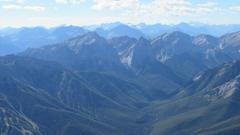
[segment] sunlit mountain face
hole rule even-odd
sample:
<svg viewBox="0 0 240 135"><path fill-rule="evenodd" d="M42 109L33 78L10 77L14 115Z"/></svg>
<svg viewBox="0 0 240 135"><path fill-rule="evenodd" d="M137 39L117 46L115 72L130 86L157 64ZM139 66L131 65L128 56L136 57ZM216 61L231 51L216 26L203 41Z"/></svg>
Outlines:
<svg viewBox="0 0 240 135"><path fill-rule="evenodd" d="M238 38L239 32L229 33L219 37L203 34L195 36L178 31L164 33L154 38L141 37L137 38L126 35L107 38L94 31L81 30L83 33L65 40L47 45L33 46L13 55L0 56L1 80L0 86L1 106L1 133L8 135L23 134L27 133L45 135L68 134L73 135L77 134L92 135L106 134L113 135L133 135L186 134L238 134L240 127L238 123L239 105L239 71ZM9 44L4 45L17 50L16 46ZM5 38L2 43L12 43ZM43 39L48 38L48 33Z"/></svg>
<svg viewBox="0 0 240 135"><path fill-rule="evenodd" d="M240 135L240 7L240 1L174 0L58 0L41 1L26 0L0 0L0 135Z"/></svg>

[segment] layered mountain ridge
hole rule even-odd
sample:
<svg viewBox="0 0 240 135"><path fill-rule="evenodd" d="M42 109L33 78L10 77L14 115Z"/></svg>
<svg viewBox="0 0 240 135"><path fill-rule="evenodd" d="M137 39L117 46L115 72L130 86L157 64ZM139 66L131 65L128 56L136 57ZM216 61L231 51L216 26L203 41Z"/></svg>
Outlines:
<svg viewBox="0 0 240 135"><path fill-rule="evenodd" d="M239 99L239 61L236 62L225 64L219 67L205 71L198 75L194 78L192 83L190 83L183 88L179 89L179 91L173 98L166 101L157 103L151 107L146 109L150 112L142 118L145 119L154 119L152 132L150 133L151 135L160 134L209 134L213 135L228 134L238 135L239 131L239 104L240 106Z"/></svg>
<svg viewBox="0 0 240 135"><path fill-rule="evenodd" d="M121 22L110 23L98 25L82 26L71 26L73 25L66 26L66 25L55 27L50 28L38 27L31 27L13 28L9 27L0 29L0 37L7 41L7 45L0 42L1 52L0 50L0 55L15 54L20 52L28 48L34 48L52 44L62 42L67 39L82 35L93 30L103 37L108 39L118 37L127 36L133 38L137 38L143 37L148 39L152 39L157 37L165 33L170 33L176 31L181 31L189 34L195 36L202 34L206 34L211 35L218 37L222 36L227 33L232 33L240 30L239 25L216 25L196 24L192 24L182 23L174 25L150 24L138 24L136 25L120 23ZM15 48L10 48L13 46Z"/></svg>
<svg viewBox="0 0 240 135"><path fill-rule="evenodd" d="M101 36L96 32L87 32L58 43L37 48L31 48L16 55L9 55L0 57L0 106L0 130L3 135L27 134L46 135L55 135L59 134L66 135L159 135L189 135L194 134L201 135L205 134L216 135L228 134L237 135L240 131L239 118L239 106L240 66L238 50L239 45L239 32L227 34L219 38L208 35L192 36L182 32L176 31L165 33L153 39L149 39L142 37L138 39L126 36L115 37L108 39Z"/></svg>
<svg viewBox="0 0 240 135"><path fill-rule="evenodd" d="M134 122L134 117L128 119L137 109L142 107L149 102L150 99L141 87L133 83L129 82L107 75L87 72L83 73L78 73L56 63L39 60L25 57L10 56L0 57L1 79L1 93L0 91L2 108L1 109L1 118L3 119L3 123L1 124L2 134L15 134L13 133L23 134L26 132L30 134L47 134L51 135L60 134L99 134L122 134L121 128L131 127L130 124ZM13 121L20 121L18 120L23 119L22 123L16 123ZM127 119L128 124L122 125L121 123L126 122ZM125 134L131 134L131 131L126 131ZM114 119L118 119L118 121L111 121Z"/></svg>

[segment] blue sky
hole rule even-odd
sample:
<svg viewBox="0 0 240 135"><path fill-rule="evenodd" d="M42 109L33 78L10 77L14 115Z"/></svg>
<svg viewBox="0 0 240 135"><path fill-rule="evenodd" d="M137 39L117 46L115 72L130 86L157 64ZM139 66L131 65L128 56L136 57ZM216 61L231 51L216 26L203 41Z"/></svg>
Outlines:
<svg viewBox="0 0 240 135"><path fill-rule="evenodd" d="M87 25L120 21L121 22L134 24L143 23L151 24L155 23L170 24L176 24L182 22L195 22L213 24L240 24L240 0L0 0L0 27L13 26L17 27L24 26L48 26L46 27L61 25L65 24L70 25Z"/></svg>

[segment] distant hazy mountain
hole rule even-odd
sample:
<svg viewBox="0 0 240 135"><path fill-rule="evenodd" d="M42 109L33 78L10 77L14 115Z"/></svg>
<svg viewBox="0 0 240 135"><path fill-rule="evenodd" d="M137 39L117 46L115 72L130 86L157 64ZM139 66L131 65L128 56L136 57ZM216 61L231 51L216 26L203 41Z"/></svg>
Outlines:
<svg viewBox="0 0 240 135"><path fill-rule="evenodd" d="M1 29L0 32L0 38L1 36L0 42L9 42L3 44L5 45L1 45L2 49L1 50L0 55L10 54L22 51L28 48L36 48L41 47L47 45L63 42L65 40L75 37L79 36L88 32L90 28L86 27L84 28L77 26L58 26L60 27L51 28L47 29L42 27L35 27L27 28L29 27L17 28L9 28ZM124 24L118 23L114 24L107 24L99 26L94 29L97 33L106 38L118 37L123 36L127 36L137 38L144 36L144 34L140 31L134 28ZM12 46L16 47L12 49L8 49L12 47Z"/></svg>
<svg viewBox="0 0 240 135"><path fill-rule="evenodd" d="M190 24L184 23L179 23L181 24L171 25L154 24L152 25L143 24L135 25L136 29L137 28L144 33L144 34L149 36L150 37L155 37L167 32L180 31L187 33L194 36L201 34L206 34L216 36L218 37L223 35L227 33L231 33L233 32L240 31L240 25L214 25L202 24L194 23Z"/></svg>
<svg viewBox="0 0 240 135"><path fill-rule="evenodd" d="M20 51L18 50L20 50L18 46L13 44L11 40L8 38L6 38L0 37L0 55L5 55L11 53L16 53Z"/></svg>
<svg viewBox="0 0 240 135"><path fill-rule="evenodd" d="M145 37L149 38L153 38L158 36L164 33L168 33L176 31L179 31L195 36L202 34L206 34L214 36L219 37L223 35L228 33L232 33L238 31L240 31L240 25L234 24L236 25L213 25L197 23L182 23L173 25L161 24L149 24L139 23L141 24L133 25L129 24L128 26L129 28L127 29L135 29L135 31L137 30L144 34ZM126 26L128 25L118 22L114 23L110 23L99 25L87 26L83 27L85 28L92 31L99 31L99 34L104 31L104 32L109 33L105 31L109 31L110 31L120 26ZM125 33L125 34L121 36L125 36L127 35L131 37L137 37L135 36L130 36L132 32L129 31L129 33Z"/></svg>
<svg viewBox="0 0 240 135"><path fill-rule="evenodd" d="M0 30L0 42L8 42L6 43L1 43L3 47L1 48L2 52L0 52L0 55L9 54L10 54L22 51L28 48L35 48L50 44L59 43L57 42L62 42L67 39L86 33L86 30L82 29L81 27L69 26L63 26L59 27L48 29L41 27L35 27L29 28L25 27L21 28L11 28ZM7 49L11 47L13 49Z"/></svg>
<svg viewBox="0 0 240 135"><path fill-rule="evenodd" d="M139 30L133 27L123 24L113 25L116 27L111 27L111 24L108 25L110 25L109 27L105 26L101 27L101 26L96 28L95 31L100 35L104 37L109 39L110 38L117 37L126 36L134 38L138 38L146 36L143 34L145 33L143 33Z"/></svg>
<svg viewBox="0 0 240 135"><path fill-rule="evenodd" d="M119 21L115 23L109 23L100 25L84 26L81 27L77 26L62 26L51 28L36 27L10 28L4 28L0 29L0 34L1 40L4 40L12 44L0 45L3 46L1 49L0 55L16 53L24 50L28 48L34 48L56 43L63 42L63 41L86 33L89 31L96 31L99 35L108 39L116 37L128 36L129 37L138 39L142 37L149 39L153 39L165 33L170 33L176 31L180 31L188 34L194 36L205 34L214 36L219 37L228 33L232 33L240 30L240 25L215 25L197 24L193 24L181 23L176 25L172 25L152 24L154 25L143 24L133 25L120 23ZM8 50L9 45L11 49L14 45L15 49Z"/></svg>

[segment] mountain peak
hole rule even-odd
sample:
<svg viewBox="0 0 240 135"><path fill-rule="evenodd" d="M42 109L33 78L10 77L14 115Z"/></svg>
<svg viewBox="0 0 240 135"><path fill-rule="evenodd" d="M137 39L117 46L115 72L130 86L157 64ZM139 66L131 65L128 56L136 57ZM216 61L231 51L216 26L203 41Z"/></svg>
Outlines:
<svg viewBox="0 0 240 135"><path fill-rule="evenodd" d="M182 37L187 38L191 37L191 36L183 32L179 31L174 31L172 32L167 34L168 37L180 37L181 38Z"/></svg>
<svg viewBox="0 0 240 135"><path fill-rule="evenodd" d="M138 43L145 44L143 43L147 43L148 45L149 42L146 38L142 37L140 37L138 41Z"/></svg>
<svg viewBox="0 0 240 135"><path fill-rule="evenodd" d="M163 41L172 41L176 39L189 40L193 39L192 38L191 36L185 33L178 31L174 31L170 33L165 33L161 35L152 41L153 44Z"/></svg>
<svg viewBox="0 0 240 135"><path fill-rule="evenodd" d="M82 36L82 37L95 38L95 39L98 38L102 38L95 32L89 32Z"/></svg>
<svg viewBox="0 0 240 135"><path fill-rule="evenodd" d="M218 45L219 42L217 38L213 36L209 35L208 35L203 34L199 35L195 37L194 36L193 43L196 45L202 46L207 45L212 45L214 48L217 44Z"/></svg>
<svg viewBox="0 0 240 135"><path fill-rule="evenodd" d="M231 46L232 47L236 47L240 46L240 31L238 32L236 32L228 34L225 35L220 38L221 42L220 48L224 49L223 48Z"/></svg>
<svg viewBox="0 0 240 135"><path fill-rule="evenodd" d="M99 44L106 43L106 40L98 35L96 32L89 32L85 34L74 38L70 39L68 42L70 46L83 45L83 44L88 45L96 43Z"/></svg>

